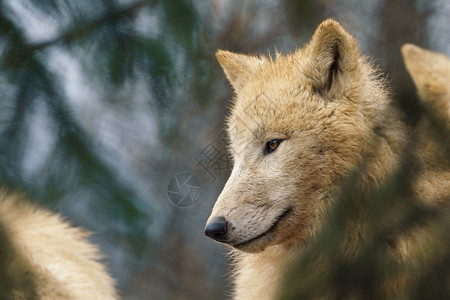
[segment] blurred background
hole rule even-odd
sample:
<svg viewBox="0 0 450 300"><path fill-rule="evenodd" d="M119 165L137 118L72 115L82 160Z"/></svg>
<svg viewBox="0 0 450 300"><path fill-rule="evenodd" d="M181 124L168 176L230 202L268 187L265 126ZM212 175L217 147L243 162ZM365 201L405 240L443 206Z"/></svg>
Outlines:
<svg viewBox="0 0 450 300"><path fill-rule="evenodd" d="M450 55L450 3L445 0L365 0L239 1L221 0L199 1L171 0L159 1L97 0L1 0L0 5L0 185L24 191L36 202L62 214L75 225L84 227L95 233L91 240L100 245L111 273L117 280L119 290L125 299L225 299L230 289L227 277L226 248L205 237L202 229L232 167L225 146L224 121L232 92L214 56L217 48L246 53L292 52L309 39L319 23L329 17L336 19L356 37L363 52L371 57L387 74L393 88L394 98L408 114L408 122L417 122L417 99L412 81L406 71L400 53L401 45L408 42ZM183 182L195 188L189 194Z"/></svg>

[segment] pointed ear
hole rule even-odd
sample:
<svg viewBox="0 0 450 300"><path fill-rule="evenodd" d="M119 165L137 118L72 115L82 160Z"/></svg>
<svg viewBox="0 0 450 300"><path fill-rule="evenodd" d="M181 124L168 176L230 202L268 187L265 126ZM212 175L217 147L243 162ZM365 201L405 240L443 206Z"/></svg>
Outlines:
<svg viewBox="0 0 450 300"><path fill-rule="evenodd" d="M442 53L440 53L424 49L412 44L404 44L401 49L401 51L406 67L416 86L420 97L423 101L432 106L435 110L442 118L442 120L450 120L450 59Z"/></svg>
<svg viewBox="0 0 450 300"><path fill-rule="evenodd" d="M333 97L343 93L351 81L353 77L358 76L357 72L360 54L356 41L339 23L331 19L327 19L319 25L306 49L306 55L311 58L307 64L305 74L312 79L313 88L315 92Z"/></svg>
<svg viewBox="0 0 450 300"><path fill-rule="evenodd" d="M244 86L247 81L251 79L254 75L260 68L264 62L264 60L258 57L241 54L234 53L227 51L221 50L216 51L216 56L226 75L235 90L238 90Z"/></svg>

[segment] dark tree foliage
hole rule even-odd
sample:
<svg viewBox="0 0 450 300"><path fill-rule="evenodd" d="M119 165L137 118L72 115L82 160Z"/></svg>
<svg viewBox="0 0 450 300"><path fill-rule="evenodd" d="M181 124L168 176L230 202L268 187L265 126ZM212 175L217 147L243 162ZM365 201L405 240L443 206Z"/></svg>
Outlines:
<svg viewBox="0 0 450 300"><path fill-rule="evenodd" d="M324 227L314 240L308 242L306 249L299 256L297 262L289 271L286 276L285 284L280 292L282 299L315 299L323 297L334 299L383 299L387 297L385 285L401 276L409 276L415 281L404 291L394 297L401 299L447 299L450 295L450 274L449 261L450 255L449 232L450 220L447 207L429 208L413 197L411 191L411 181L417 174L416 170L417 166L413 157L406 153L400 170L382 186L367 197L362 197L358 190L358 183L361 173L356 172L344 183L342 193L336 201L333 209L328 216ZM424 225L428 235L426 249L426 254L435 258L430 265L412 261L399 261L393 257L390 248L399 234L409 234ZM355 226L355 221L365 223L365 238L357 242L351 254L343 251L347 233L350 227ZM448 131L443 131L446 136L440 136L448 143Z"/></svg>

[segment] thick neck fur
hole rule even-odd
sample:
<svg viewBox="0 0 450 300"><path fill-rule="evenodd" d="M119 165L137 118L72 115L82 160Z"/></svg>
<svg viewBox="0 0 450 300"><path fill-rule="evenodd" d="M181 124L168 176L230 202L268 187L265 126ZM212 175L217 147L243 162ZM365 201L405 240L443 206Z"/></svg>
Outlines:
<svg viewBox="0 0 450 300"><path fill-rule="evenodd" d="M234 299L274 299L283 275L283 272L289 264L293 262L298 254L299 246L287 245L276 245L267 248L263 251L259 253L244 253L233 249L231 255L235 262L234 277Z"/></svg>

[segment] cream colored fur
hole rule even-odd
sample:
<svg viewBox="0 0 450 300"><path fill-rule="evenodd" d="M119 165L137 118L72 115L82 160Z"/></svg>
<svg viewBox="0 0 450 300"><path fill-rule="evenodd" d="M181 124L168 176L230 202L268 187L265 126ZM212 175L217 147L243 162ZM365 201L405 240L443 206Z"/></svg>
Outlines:
<svg viewBox="0 0 450 300"><path fill-rule="evenodd" d="M9 242L8 247L12 253L2 253L9 257L10 261L2 262L2 265L8 265L7 270L2 270L11 282L10 293L16 299L116 299L117 297L114 286L114 281L108 274L105 268L99 261L101 257L98 248L87 241L88 233L82 229L71 226L58 215L39 208L17 193L10 194L0 189L0 224L4 234Z"/></svg>
<svg viewBox="0 0 450 300"><path fill-rule="evenodd" d="M443 54L423 49L417 46L410 44L405 44L401 50L406 67L410 74L417 88L419 96L423 101L435 115L436 121L440 123L448 133L450 130L450 59ZM417 129L418 133L418 141L419 153L424 165L423 175L417 181L415 187L416 192L425 199L440 199L442 203L450 195L450 173L449 169L450 161L450 156L448 152L450 145L449 136L446 141L439 137L433 136L433 130L429 120L425 118L420 123Z"/></svg>
<svg viewBox="0 0 450 300"><path fill-rule="evenodd" d="M277 54L275 59L264 56L251 56L219 50L216 55L235 91L234 101L227 124L230 141L230 149L234 162L233 171L214 207L208 222L218 217L225 217L228 223L227 239L225 243L232 246L232 255L235 261L234 270L235 299L273 299L286 269L301 249L321 228L324 218L340 189L341 184L354 170L363 166L365 174L360 183L362 192L368 194L379 186L398 169L402 156L410 149L406 139L410 133L402 121L402 114L392 105L383 80L360 52L354 38L334 20L325 20L317 29L309 43L293 53L285 55ZM441 176L435 181L432 177L425 180L433 186L428 188L425 182L417 193L431 203L445 194L449 185ZM347 245L349 251L360 237L361 227L355 227L349 231ZM274 152L264 155L263 150L267 142L276 139L283 140ZM410 243L406 240L400 247L406 258ZM438 191L433 190L437 182L442 186Z"/></svg>
<svg viewBox="0 0 450 300"><path fill-rule="evenodd" d="M405 44L401 49L405 64L417 88L420 98L433 107L435 112L437 112L441 118L447 122L450 122L450 61L448 57L441 53L423 49L415 45L409 44Z"/></svg>

